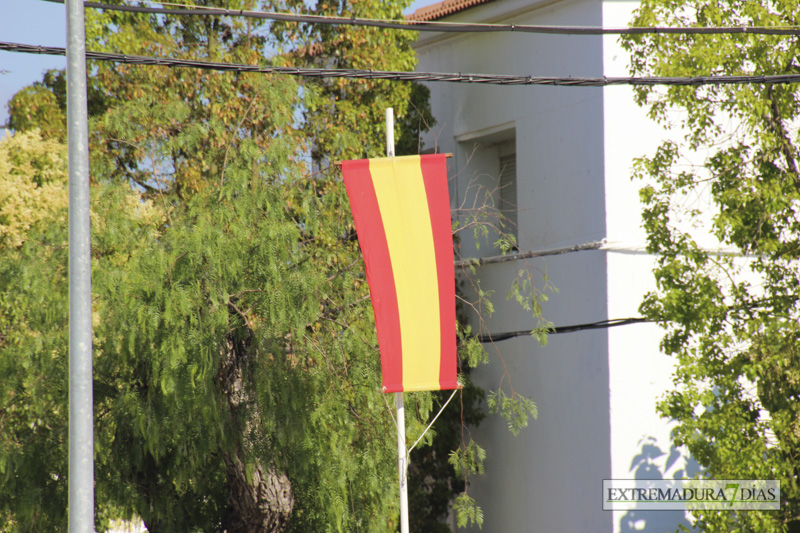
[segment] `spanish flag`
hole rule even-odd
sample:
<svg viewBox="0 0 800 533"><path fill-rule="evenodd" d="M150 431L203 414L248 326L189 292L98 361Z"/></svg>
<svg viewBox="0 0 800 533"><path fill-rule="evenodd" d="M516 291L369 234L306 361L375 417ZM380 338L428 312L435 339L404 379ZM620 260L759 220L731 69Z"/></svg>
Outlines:
<svg viewBox="0 0 800 533"><path fill-rule="evenodd" d="M458 387L456 372L456 330L454 264L445 154L347 161L342 162L343 175L365 264L375 318L383 375L383 391L390 392L454 389Z"/></svg>

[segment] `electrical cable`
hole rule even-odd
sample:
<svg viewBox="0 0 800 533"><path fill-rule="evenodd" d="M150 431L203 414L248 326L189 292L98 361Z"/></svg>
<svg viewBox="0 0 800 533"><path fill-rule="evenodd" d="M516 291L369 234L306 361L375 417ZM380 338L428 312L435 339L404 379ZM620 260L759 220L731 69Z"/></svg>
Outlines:
<svg viewBox="0 0 800 533"><path fill-rule="evenodd" d="M471 258L454 261L455 267L475 266L512 261L523 259L565 254L568 253L602 249L604 245L604 241L596 241L568 247L535 251L517 252L504 255L500 255L481 258Z"/></svg>
<svg viewBox="0 0 800 533"><path fill-rule="evenodd" d="M672 34L682 35L735 34L783 35L794 36L800 35L800 27L794 26L767 27L763 26L719 27L647 27L613 28L569 26L554 26L447 22L435 21L402 21L334 16L292 14L189 6L182 8L165 8L113 5L88 1L83 4L88 8L126 12L189 16L232 16L290 22L375 27L379 28L429 32L446 32L469 33L502 32L571 35L617 35ZM62 4L65 0L44 0Z"/></svg>
<svg viewBox="0 0 800 533"><path fill-rule="evenodd" d="M194 60L186 60L86 51L86 59L138 65L156 65L170 67L187 67L218 71L280 74L319 78L379 79L403 81L463 83L500 85L530 85L580 87L599 87L623 85L642 86L691 86L745 84L758 84L771 85L800 83L800 74L679 77L613 77L591 78L565 77L540 77L509 75L415 72L369 70L361 69L339 69L263 66ZM53 55L65 55L65 49L60 47L46 47L0 41L0 51Z"/></svg>
<svg viewBox="0 0 800 533"><path fill-rule="evenodd" d="M547 328L547 334L551 335L556 334L561 334L587 330L602 329L633 324L654 322L652 320L645 318L638 317L636 318L612 319L590 323L565 326L558 326ZM517 331L483 335L476 336L479 342L484 343L496 342L518 337L531 335L531 330Z"/></svg>

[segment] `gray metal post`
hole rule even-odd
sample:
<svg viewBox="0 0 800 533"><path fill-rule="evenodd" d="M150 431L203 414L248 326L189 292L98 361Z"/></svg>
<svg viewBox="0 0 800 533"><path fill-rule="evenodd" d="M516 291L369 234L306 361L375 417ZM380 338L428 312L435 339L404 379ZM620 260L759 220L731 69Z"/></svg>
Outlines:
<svg viewBox="0 0 800 533"><path fill-rule="evenodd" d="M92 345L90 203L88 141L88 122L86 76L84 8L82 0L66 0L67 30L67 99L69 182L69 401L69 533L89 533L94 531L94 495Z"/></svg>

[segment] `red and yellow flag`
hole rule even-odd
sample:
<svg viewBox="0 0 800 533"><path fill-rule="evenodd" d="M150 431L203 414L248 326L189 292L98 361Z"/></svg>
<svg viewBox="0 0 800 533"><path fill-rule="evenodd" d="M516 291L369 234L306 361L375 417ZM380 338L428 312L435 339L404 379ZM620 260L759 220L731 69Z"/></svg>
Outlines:
<svg viewBox="0 0 800 533"><path fill-rule="evenodd" d="M449 198L444 154L363 160L343 161L342 171L366 268L374 312L383 373L383 392L454 389L458 387L456 372L456 332L454 267Z"/></svg>

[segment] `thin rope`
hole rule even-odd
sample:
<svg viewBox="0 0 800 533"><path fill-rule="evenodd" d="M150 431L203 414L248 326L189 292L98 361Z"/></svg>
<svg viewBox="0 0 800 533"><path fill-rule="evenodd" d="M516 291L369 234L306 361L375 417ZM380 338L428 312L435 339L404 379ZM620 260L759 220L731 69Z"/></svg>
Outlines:
<svg viewBox="0 0 800 533"><path fill-rule="evenodd" d="M460 389L456 388L453 392L450 397L427 427L411 447L409 447L406 454L407 458L410 453L425 435L435 422L450 402L455 395Z"/></svg>
<svg viewBox="0 0 800 533"><path fill-rule="evenodd" d="M399 429L397 425L397 422L391 408L388 403L386 399L386 394L382 392L381 391L381 395L383 399L387 409L394 424L397 431L398 430L399 432Z"/></svg>

